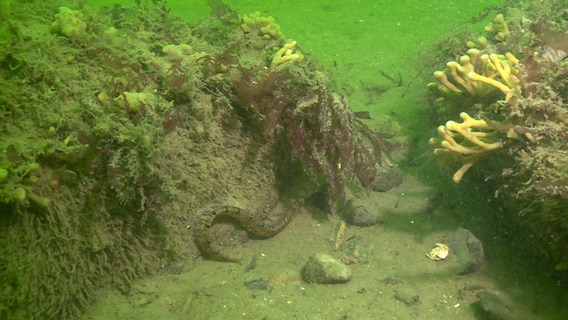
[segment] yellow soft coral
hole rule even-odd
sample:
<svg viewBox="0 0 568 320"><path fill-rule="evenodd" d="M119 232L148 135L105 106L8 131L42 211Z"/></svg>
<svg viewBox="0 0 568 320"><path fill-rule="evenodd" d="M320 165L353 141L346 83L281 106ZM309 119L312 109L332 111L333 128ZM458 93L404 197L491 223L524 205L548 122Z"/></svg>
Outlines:
<svg viewBox="0 0 568 320"><path fill-rule="evenodd" d="M510 32L507 25L505 20L503 14L498 14L485 28L486 31L490 33L495 33L495 34L494 38L499 41L504 41L510 34Z"/></svg>
<svg viewBox="0 0 568 320"><path fill-rule="evenodd" d="M266 40L273 39L281 39L284 37L281 31L279 25L275 21L273 17L262 17L259 12L256 12L250 15L245 15L242 19L243 22L240 26L242 30L246 33L256 33Z"/></svg>
<svg viewBox="0 0 568 320"><path fill-rule="evenodd" d="M497 88L505 94L505 101L509 101L514 96L521 96L523 88L523 84L517 76L519 71L516 68L520 61L510 53L506 53L505 57L496 54L492 54L488 57L491 63L491 71L487 75L479 74L473 71L468 72L467 76L470 80L489 85ZM498 74L499 80L496 79Z"/></svg>
<svg viewBox="0 0 568 320"><path fill-rule="evenodd" d="M497 138L498 132L494 130L483 120L474 119L463 111L460 115L463 122L459 123L453 121L449 121L444 125L438 126L438 133L441 139L437 138L431 138L429 142L435 147L434 154L445 164L460 163L461 167L453 174L453 181L459 183L463 176L476 161L483 156L492 151L502 147L502 143Z"/></svg>
<svg viewBox="0 0 568 320"><path fill-rule="evenodd" d="M300 52L295 50L297 43L296 41L292 41L287 43L280 49L275 53L271 62L270 70L273 71L279 66L285 63L290 62L298 62L303 60L303 54Z"/></svg>
<svg viewBox="0 0 568 320"><path fill-rule="evenodd" d="M471 40L466 42L466 44L468 48L485 49L489 46L489 43L486 37L482 36L480 36L475 40Z"/></svg>
<svg viewBox="0 0 568 320"><path fill-rule="evenodd" d="M447 63L447 70L434 72L434 76L440 85L433 83L429 85L430 88L442 94L446 94L450 91L458 93L466 92L470 95L475 96L483 96L494 91L494 89L498 89L505 94L505 100L508 101L514 96L522 95L523 85L517 76L519 72L518 67L519 61L513 54L509 53L505 55L489 54L481 54L480 50L473 48L467 51L467 55L460 57L459 62L451 61Z"/></svg>

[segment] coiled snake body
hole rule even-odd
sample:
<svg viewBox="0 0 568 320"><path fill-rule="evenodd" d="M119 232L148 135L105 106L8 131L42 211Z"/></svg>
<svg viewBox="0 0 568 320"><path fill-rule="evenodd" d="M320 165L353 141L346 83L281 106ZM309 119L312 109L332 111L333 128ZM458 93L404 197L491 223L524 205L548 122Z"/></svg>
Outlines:
<svg viewBox="0 0 568 320"><path fill-rule="evenodd" d="M229 217L235 219L245 228L247 232L256 236L264 238L268 238L274 236L285 228L297 210L297 205L286 211L283 216L274 221L267 221L246 210L233 206L223 205L207 207L194 216L192 227L193 231L193 239L197 247L206 258L214 260L223 261L238 262L240 259L223 254L213 246L210 231L215 219L222 216Z"/></svg>

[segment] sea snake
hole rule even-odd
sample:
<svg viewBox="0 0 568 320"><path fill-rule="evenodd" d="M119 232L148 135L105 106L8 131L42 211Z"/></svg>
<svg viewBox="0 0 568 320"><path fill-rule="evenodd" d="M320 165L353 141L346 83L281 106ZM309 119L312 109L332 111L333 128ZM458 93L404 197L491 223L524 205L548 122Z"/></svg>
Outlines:
<svg viewBox="0 0 568 320"><path fill-rule="evenodd" d="M222 205L210 206L200 211L193 219L192 230L193 228L193 239L196 245L204 257L213 260L235 262L241 261L240 259L223 254L213 247L210 232L209 232L216 218L224 216L232 218L236 220L245 228L247 232L261 238L268 238L274 236L285 228L297 210L299 206L296 204L285 212L283 216L274 221L266 221L262 215L258 216L249 211L234 206Z"/></svg>

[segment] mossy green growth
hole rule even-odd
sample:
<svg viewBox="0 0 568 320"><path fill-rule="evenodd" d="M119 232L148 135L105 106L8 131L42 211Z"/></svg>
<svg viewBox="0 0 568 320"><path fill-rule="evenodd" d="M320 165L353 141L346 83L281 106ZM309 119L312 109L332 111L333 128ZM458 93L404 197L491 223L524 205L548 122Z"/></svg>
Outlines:
<svg viewBox="0 0 568 320"><path fill-rule="evenodd" d="M59 34L71 39L77 39L83 36L86 32L87 26L85 22L83 21L84 17L82 13L78 11L72 10L66 7L60 7L58 13L54 15L55 20L52 22L51 27L52 32Z"/></svg>
<svg viewBox="0 0 568 320"><path fill-rule="evenodd" d="M11 17L0 19L0 163L0 273L0 319L74 319L94 297L96 288L114 286L126 291L133 280L147 274L159 253L157 244L150 241L155 231L153 217L144 217L145 224L141 224L145 200L152 171L155 149L161 133L162 112L170 104L164 99L146 99L127 112L108 101L99 101L94 94L105 91L114 98L125 92L138 92L141 82L150 80L134 56L140 52L148 52L147 43L119 29L112 35L104 32L114 26L110 17L86 6L79 11L65 7L64 0L48 1L20 1L10 6ZM125 17L133 25L139 25L138 13ZM158 24L155 13L147 13L148 21ZM90 49L77 46L76 39Z"/></svg>
<svg viewBox="0 0 568 320"><path fill-rule="evenodd" d="M26 198L26 190L22 187L17 187L13 192L13 199L17 202L23 202Z"/></svg>
<svg viewBox="0 0 568 320"><path fill-rule="evenodd" d="M0 183L6 181L6 180L8 176L8 170L7 170L4 168L0 168Z"/></svg>
<svg viewBox="0 0 568 320"><path fill-rule="evenodd" d="M143 92L131 92L125 91L115 99L116 105L130 112L135 113L139 112L142 107L151 103L154 98L154 96L151 92L147 91Z"/></svg>

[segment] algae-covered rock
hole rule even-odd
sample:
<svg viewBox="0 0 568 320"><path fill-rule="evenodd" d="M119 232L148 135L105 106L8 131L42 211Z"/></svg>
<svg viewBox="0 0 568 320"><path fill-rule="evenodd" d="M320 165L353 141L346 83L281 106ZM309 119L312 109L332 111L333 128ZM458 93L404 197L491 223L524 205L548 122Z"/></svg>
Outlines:
<svg viewBox="0 0 568 320"><path fill-rule="evenodd" d="M476 271L485 261L485 256L483 246L480 240L468 230L463 228L458 228L450 237L448 241L450 252L458 258L458 262L460 266L458 274L464 274Z"/></svg>
<svg viewBox="0 0 568 320"><path fill-rule="evenodd" d="M303 277L306 282L322 284L334 284L345 283L351 280L352 274L350 268L348 267L340 261L327 254L313 254L308 260L303 269Z"/></svg>
<svg viewBox="0 0 568 320"><path fill-rule="evenodd" d="M83 14L79 11L72 10L66 7L60 7L58 13L54 15L55 21L51 24L51 28L52 32L59 34L71 39L77 39L84 35L86 31L87 25L83 20L84 18Z"/></svg>
<svg viewBox="0 0 568 320"><path fill-rule="evenodd" d="M398 167L394 166L390 167L388 166L378 167L377 176L373 184L373 191L382 192L387 192L403 183L403 174L402 170Z"/></svg>
<svg viewBox="0 0 568 320"><path fill-rule="evenodd" d="M473 307L477 307L481 313L483 313L488 319L501 320L505 320L522 319L525 317L522 317L523 312L515 311L515 308L512 308L510 303L506 302L496 294L488 291L482 291L477 293L478 303Z"/></svg>
<svg viewBox="0 0 568 320"><path fill-rule="evenodd" d="M358 205L351 208L347 208L344 213L345 218L348 223L352 225L364 227L369 227L381 223L380 218L372 212L368 210L365 206Z"/></svg>

